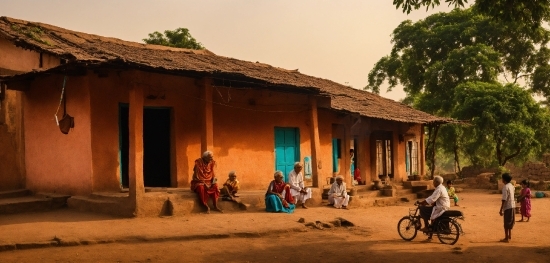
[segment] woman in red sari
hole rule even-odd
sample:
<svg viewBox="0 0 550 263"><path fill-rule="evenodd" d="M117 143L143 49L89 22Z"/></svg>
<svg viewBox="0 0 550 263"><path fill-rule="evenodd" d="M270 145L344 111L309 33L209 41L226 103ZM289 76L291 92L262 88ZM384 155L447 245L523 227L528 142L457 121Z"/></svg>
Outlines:
<svg viewBox="0 0 550 263"><path fill-rule="evenodd" d="M213 155L211 151L207 151L203 153L202 157L197 159L195 162L193 177L191 184L191 190L196 192L202 205L206 208L206 212L209 213L211 208L207 204L209 196L211 198L216 211L222 212L222 210L218 207L217 203L219 195L219 190L216 183L217 179L214 173L215 162L213 159Z"/></svg>
<svg viewBox="0 0 550 263"><path fill-rule="evenodd" d="M292 213L295 207L293 198L290 191L290 186L283 181L283 175L281 171L277 171L274 175L274 179L269 185L267 190L265 199L266 207L266 212L279 212Z"/></svg>

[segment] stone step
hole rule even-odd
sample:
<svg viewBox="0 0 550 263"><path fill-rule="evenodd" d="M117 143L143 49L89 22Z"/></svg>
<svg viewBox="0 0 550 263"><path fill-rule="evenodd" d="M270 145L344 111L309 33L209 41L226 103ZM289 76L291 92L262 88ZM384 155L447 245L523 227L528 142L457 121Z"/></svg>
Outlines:
<svg viewBox="0 0 550 263"><path fill-rule="evenodd" d="M61 204L57 202L54 202L52 198L48 198L40 196L25 196L21 197L6 198L0 199L0 214L12 214L16 213L37 212L46 211L62 207L64 204L64 202Z"/></svg>
<svg viewBox="0 0 550 263"><path fill-rule="evenodd" d="M192 192L188 189L181 189L177 191L168 190L164 191L146 191L140 202L140 215L145 216L181 216L193 213L200 213L205 211L204 207L200 204L196 193ZM104 193L98 192L88 196L74 196L68 199L67 202L69 207L82 211L110 214L115 216L132 217L134 213L132 201L127 193L122 192ZM218 206L226 212L265 211L265 190L253 190L247 191L239 192L237 202L218 200ZM322 189L312 188L312 194L314 198L308 200L306 204L309 206L317 206L321 205L322 201L319 197ZM209 207L214 208L211 200L209 200ZM211 213L217 213L215 210Z"/></svg>
<svg viewBox="0 0 550 263"><path fill-rule="evenodd" d="M84 212L88 212L108 214L116 216L133 217L133 211L131 211L129 203L129 199L117 201L103 199L99 199L91 197L83 196L72 196L67 200L67 204L69 208Z"/></svg>
<svg viewBox="0 0 550 263"><path fill-rule="evenodd" d="M9 198L19 197L28 196L32 195L32 192L30 190L26 189L19 189L17 190L1 191L0 194L0 199Z"/></svg>
<svg viewBox="0 0 550 263"><path fill-rule="evenodd" d="M396 195L398 196L410 194L413 194L413 191L410 189L400 189L396 190Z"/></svg>
<svg viewBox="0 0 550 263"><path fill-rule="evenodd" d="M405 195L392 197L382 197L384 196L366 198L361 196L352 197L350 203L350 207L362 208L366 207L379 206L384 206L397 205L404 202L413 202L418 199L416 199L416 194L409 194Z"/></svg>
<svg viewBox="0 0 550 263"><path fill-rule="evenodd" d="M110 200L112 201L121 200L125 199L129 197L129 193L127 192L93 192L89 197L89 198L101 200Z"/></svg>
<svg viewBox="0 0 550 263"><path fill-rule="evenodd" d="M40 192L35 195L37 197L39 197L51 199L51 203L52 208L58 208L63 207L67 205L67 199L71 197L70 195L66 195L53 193L46 193Z"/></svg>

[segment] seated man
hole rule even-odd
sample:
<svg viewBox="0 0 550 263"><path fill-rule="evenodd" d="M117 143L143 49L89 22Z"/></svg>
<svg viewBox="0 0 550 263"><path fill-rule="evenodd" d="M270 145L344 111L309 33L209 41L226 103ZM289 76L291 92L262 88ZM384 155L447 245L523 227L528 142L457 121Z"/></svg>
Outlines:
<svg viewBox="0 0 550 263"><path fill-rule="evenodd" d="M435 189L432 195L420 203L423 206L420 206L420 214L424 221L424 228L420 230L425 232L429 231L429 227L428 218L432 222L450 208L450 200L446 189L443 185L443 178L440 176L434 176L433 183ZM435 205L433 206L425 206L427 205Z"/></svg>
<svg viewBox="0 0 550 263"><path fill-rule="evenodd" d="M288 182L290 186L292 195L296 205L300 201L303 208L307 209L308 208L305 204L306 200L312 197L311 189L304 186L304 181L303 176L301 172L303 168L302 164L297 161L294 165L294 169L289 173Z"/></svg>
<svg viewBox="0 0 550 263"><path fill-rule="evenodd" d="M239 197L236 195L240 187L239 182L237 179L237 175L235 171L231 171L228 176L229 177L227 181L223 184L223 188L221 190L222 200L231 201L236 201L235 198Z"/></svg>
<svg viewBox="0 0 550 263"><path fill-rule="evenodd" d="M343 181L343 180L342 176L337 176L335 181L332 185L328 193L328 198L329 204L333 205L336 208L342 208L347 209L347 207L349 200L349 196L347 193L346 185Z"/></svg>
<svg viewBox="0 0 550 263"><path fill-rule="evenodd" d="M222 212L222 210L218 207L217 202L219 195L219 190L216 183L217 179L214 172L215 163L212 152L207 151L203 153L202 158L198 158L195 162L193 177L191 184L191 190L197 193L200 201L202 205L206 207L206 212L209 213L211 208L207 204L209 196L212 199L216 211Z"/></svg>
<svg viewBox="0 0 550 263"><path fill-rule="evenodd" d="M290 190L290 186L284 182L283 177L283 173L280 171L276 171L274 175L274 180L270 183L266 192L265 198L266 210L268 212L280 212L291 213L294 211L295 207L293 203L294 201Z"/></svg>

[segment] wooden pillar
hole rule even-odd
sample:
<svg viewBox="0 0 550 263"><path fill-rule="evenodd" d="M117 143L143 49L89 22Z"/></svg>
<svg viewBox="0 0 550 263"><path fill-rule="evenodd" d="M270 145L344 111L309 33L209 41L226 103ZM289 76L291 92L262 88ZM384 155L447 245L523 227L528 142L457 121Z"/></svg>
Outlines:
<svg viewBox="0 0 550 263"><path fill-rule="evenodd" d="M371 161L370 170L370 176L371 180L380 180L379 176L378 178L377 167L378 163L377 162L377 151L376 147L377 147L376 143L376 139L373 135L372 133L371 133L368 140L370 145L369 149L371 154L370 157L370 163Z"/></svg>
<svg viewBox="0 0 550 263"><path fill-rule="evenodd" d="M133 83L130 87L129 96L129 197L134 206L134 216L139 216L143 213L140 212L142 200L145 193L144 187L143 168L143 158L144 154L143 141L143 123L144 101L144 94L143 87Z"/></svg>
<svg viewBox="0 0 550 263"><path fill-rule="evenodd" d="M211 79L205 77L202 81L202 118L203 116L201 139L201 154L208 150L212 151L213 149L213 102L212 104L213 96L213 88L211 84Z"/></svg>
<svg viewBox="0 0 550 263"><path fill-rule="evenodd" d="M393 134L392 139L392 159L394 179L394 182L402 182L403 180L403 175L405 171L406 170L404 166L405 162L404 157L404 153L401 149L405 148L404 147L405 142L400 141L399 130L400 129L396 129Z"/></svg>
<svg viewBox="0 0 550 263"><path fill-rule="evenodd" d="M313 96L309 96L310 112L310 135L311 149L312 179L314 187L322 187L324 184L322 180L322 176L319 174L320 166L319 168L320 148L320 144L318 124L318 118L317 99Z"/></svg>
<svg viewBox="0 0 550 263"><path fill-rule="evenodd" d="M420 126L420 136L419 147L418 152L419 150L419 162L420 160L419 167L419 173L421 176L421 178L423 178L425 174L425 165L426 167L425 160L425 137L424 126L422 123Z"/></svg>
<svg viewBox="0 0 550 263"><path fill-rule="evenodd" d="M356 153L358 158L356 158L357 166L359 169L361 174L362 180L367 182L367 184L371 182L369 168L370 164L369 141L368 135L362 134L356 138L358 139Z"/></svg>
<svg viewBox="0 0 550 263"><path fill-rule="evenodd" d="M351 187L352 185L350 170L351 161L350 150L351 131L349 123L344 125L343 151L341 158L342 160L342 167L341 172L340 174L344 177L344 181L347 185Z"/></svg>

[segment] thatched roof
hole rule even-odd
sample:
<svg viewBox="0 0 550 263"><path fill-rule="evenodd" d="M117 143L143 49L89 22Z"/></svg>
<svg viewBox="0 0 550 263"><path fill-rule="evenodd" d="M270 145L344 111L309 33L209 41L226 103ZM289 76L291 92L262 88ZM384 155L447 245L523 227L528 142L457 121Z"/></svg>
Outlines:
<svg viewBox="0 0 550 263"><path fill-rule="evenodd" d="M191 50L144 44L68 30L47 24L26 21L5 17L0 17L0 37L8 40L20 47L54 55L64 59L67 63L57 68L66 68L71 65L85 65L86 67L115 65L162 72L169 74L175 74L217 77L251 82L261 85L287 89L292 89L312 92L331 97L331 108L337 110L353 113L357 113L363 116L388 120L411 123L445 123L451 120L428 114L405 105L369 92L351 88L326 79L318 78L302 74L295 70L287 70L256 62L250 62L216 55L207 50ZM43 72L36 71L23 74L15 77L29 77ZM55 68L46 71L56 71Z"/></svg>

